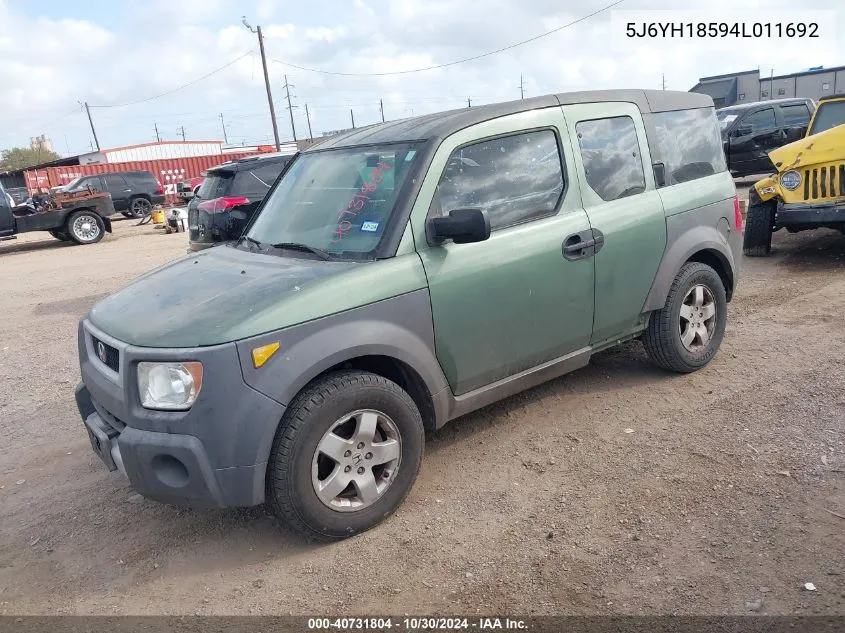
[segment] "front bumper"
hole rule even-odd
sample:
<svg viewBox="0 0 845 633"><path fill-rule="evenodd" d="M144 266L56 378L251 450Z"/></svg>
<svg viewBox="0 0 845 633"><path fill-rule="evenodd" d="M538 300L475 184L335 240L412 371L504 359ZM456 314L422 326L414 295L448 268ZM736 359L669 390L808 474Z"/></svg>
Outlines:
<svg viewBox="0 0 845 633"><path fill-rule="evenodd" d="M804 204L803 203L781 204L777 207L775 222L779 226L794 226L817 227L840 225L845 224L845 200L836 202Z"/></svg>
<svg viewBox="0 0 845 633"><path fill-rule="evenodd" d="M76 402L93 450L110 471L120 471L128 478L133 488L143 496L161 502L194 507L241 507L261 504L264 500L266 466L275 431L284 411L284 406L245 385L234 344L191 350L173 350L138 348L119 343L84 321L80 325L80 361L82 381L76 388ZM136 367L140 360L178 359L187 357L203 362L205 373L203 389L191 410L180 412L144 410L138 403ZM101 362L93 352L92 337L116 348L118 355L117 371Z"/></svg>

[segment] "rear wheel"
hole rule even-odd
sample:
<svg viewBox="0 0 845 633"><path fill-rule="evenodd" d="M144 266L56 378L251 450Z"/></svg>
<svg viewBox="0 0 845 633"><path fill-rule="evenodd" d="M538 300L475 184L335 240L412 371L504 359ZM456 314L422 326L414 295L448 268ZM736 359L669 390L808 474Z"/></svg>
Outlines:
<svg viewBox="0 0 845 633"><path fill-rule="evenodd" d="M745 220L743 250L744 254L751 257L762 257L770 254L775 212L777 201L773 200L762 202L754 193L753 188L749 196L749 204Z"/></svg>
<svg viewBox="0 0 845 633"><path fill-rule="evenodd" d="M141 218L150 215L152 208L152 203L146 198L139 197L131 200L129 210L127 211L128 217Z"/></svg>
<svg viewBox="0 0 845 633"><path fill-rule="evenodd" d="M689 262L681 268L670 289L665 306L652 314L647 328L642 337L646 350L652 361L662 368L682 373L692 372L709 363L717 351L723 338L726 324L727 302L724 284L716 271L705 263Z"/></svg>
<svg viewBox="0 0 845 633"><path fill-rule="evenodd" d="M97 213L87 210L82 210L74 213L69 216L66 222L66 232L72 241L78 244L92 244L100 241L103 237L105 230L105 226L103 220Z"/></svg>
<svg viewBox="0 0 845 633"><path fill-rule="evenodd" d="M293 528L309 537L325 540L343 539L372 528L386 518L401 504L415 480L420 466L424 443L423 423L416 405L406 392L390 380L368 372L344 371L325 376L304 389L293 402L282 420L272 447L266 483L266 499L273 512Z"/></svg>

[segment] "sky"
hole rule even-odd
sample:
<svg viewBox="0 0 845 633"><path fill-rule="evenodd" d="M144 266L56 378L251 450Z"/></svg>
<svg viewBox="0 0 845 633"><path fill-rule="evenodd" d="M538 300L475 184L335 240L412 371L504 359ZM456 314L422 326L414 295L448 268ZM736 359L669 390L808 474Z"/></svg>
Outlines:
<svg viewBox="0 0 845 633"><path fill-rule="evenodd" d="M257 37L240 22L244 14L252 26L262 26L281 141L293 139L284 86L287 74L297 137L308 137L307 106L313 135L351 126L351 109L357 126L380 122L380 99L387 120L451 109L520 98L520 77L525 96L586 89L647 88L689 90L699 77L758 68L764 76L790 73L812 67L845 65L845 35L838 39L830 34L845 33L845 7L825 22L826 38L815 44L750 39L714 48L674 41L660 45L648 39L622 41L613 27L627 11L650 11L652 16L677 17L685 3L662 0L627 0L580 23L530 43L476 60L429 71L383 76L339 76L301 70L287 64L345 73L386 73L444 64L493 50L539 35L603 8L615 0L308 0L151 0L132 2L97 0L0 0L0 149L28 145L31 137L45 133L62 156L91 151L93 139L81 102L89 102L101 148L156 141L156 125L162 140L179 140L183 126L187 140L223 140L222 119L230 144L269 143L272 135ZM830 0L774 1L709 0L706 11L712 20L729 20L739 9L769 21L781 11L810 10L834 10L840 2Z"/></svg>

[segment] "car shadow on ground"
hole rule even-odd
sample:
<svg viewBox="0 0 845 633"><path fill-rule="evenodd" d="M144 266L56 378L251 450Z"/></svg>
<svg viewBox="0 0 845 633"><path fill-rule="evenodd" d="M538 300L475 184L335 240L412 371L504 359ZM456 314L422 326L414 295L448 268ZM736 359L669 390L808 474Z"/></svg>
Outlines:
<svg viewBox="0 0 845 633"><path fill-rule="evenodd" d="M11 240L0 242L0 257L6 255L27 253L52 248L65 248L77 245L68 241L61 241L49 236L47 239L35 241L18 242Z"/></svg>
<svg viewBox="0 0 845 633"><path fill-rule="evenodd" d="M774 233L772 243L772 250L769 258L755 258L755 265L765 265L767 261L773 260L777 265L793 268L798 272L804 272L808 270L837 269L845 264L845 234L831 229L821 229L804 231L797 233L789 233L784 228Z"/></svg>

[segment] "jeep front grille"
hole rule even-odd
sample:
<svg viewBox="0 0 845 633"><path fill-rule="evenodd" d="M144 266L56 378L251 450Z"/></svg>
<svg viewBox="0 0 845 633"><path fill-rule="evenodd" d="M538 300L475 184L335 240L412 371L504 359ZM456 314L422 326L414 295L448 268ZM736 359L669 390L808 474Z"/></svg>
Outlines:
<svg viewBox="0 0 845 633"><path fill-rule="evenodd" d="M837 165L829 165L803 170L803 194L804 200L821 200L840 197L845 197L845 163Z"/></svg>

